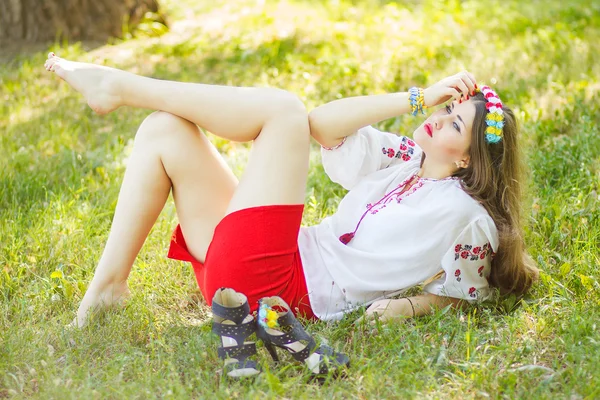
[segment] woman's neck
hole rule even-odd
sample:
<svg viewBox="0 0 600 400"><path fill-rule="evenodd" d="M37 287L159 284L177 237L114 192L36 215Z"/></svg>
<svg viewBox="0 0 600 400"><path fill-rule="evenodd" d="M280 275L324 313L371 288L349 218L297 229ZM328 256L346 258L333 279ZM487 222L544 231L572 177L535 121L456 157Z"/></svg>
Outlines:
<svg viewBox="0 0 600 400"><path fill-rule="evenodd" d="M438 180L446 178L452 175L455 171L449 166L445 166L438 165L428 161L427 157L423 163L418 173L419 177L425 178L436 179Z"/></svg>

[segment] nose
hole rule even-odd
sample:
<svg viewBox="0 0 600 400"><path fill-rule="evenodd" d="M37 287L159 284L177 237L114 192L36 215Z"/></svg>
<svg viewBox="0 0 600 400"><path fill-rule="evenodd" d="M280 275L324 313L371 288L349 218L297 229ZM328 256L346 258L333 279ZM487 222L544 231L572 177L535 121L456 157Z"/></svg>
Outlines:
<svg viewBox="0 0 600 400"><path fill-rule="evenodd" d="M449 120L452 118L451 115L447 114L449 115L442 115L437 117L433 124L436 129L438 130L442 129L444 125L447 121L445 120Z"/></svg>

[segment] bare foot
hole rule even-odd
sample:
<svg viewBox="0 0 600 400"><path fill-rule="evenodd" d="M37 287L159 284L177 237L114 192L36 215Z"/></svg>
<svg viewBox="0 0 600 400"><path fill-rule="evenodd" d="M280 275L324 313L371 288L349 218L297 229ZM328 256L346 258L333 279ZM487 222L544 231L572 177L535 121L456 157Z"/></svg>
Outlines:
<svg viewBox="0 0 600 400"><path fill-rule="evenodd" d="M115 110L123 104L120 93L119 80L126 73L112 68L92 64L69 61L56 56L54 53L49 53L48 58L45 63L46 70L54 72L71 86L85 97L89 106L98 114L106 114Z"/></svg>
<svg viewBox="0 0 600 400"><path fill-rule="evenodd" d="M80 328L86 325L90 313L96 310L113 307L122 307L130 297L130 292L127 283L123 282L124 283L118 283L110 284L98 291L91 288L86 292L77 312L77 316L70 325L70 327L78 327Z"/></svg>

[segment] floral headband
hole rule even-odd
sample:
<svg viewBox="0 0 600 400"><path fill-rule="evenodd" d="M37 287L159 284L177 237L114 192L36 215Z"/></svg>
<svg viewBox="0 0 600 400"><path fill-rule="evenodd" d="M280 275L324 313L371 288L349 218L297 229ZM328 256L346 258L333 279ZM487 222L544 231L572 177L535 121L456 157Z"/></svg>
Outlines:
<svg viewBox="0 0 600 400"><path fill-rule="evenodd" d="M482 93L487 101L486 106L488 112L486 116L486 121L487 127L485 132L486 134L486 141L489 143L499 143L502 139L502 129L504 125L504 119L502 107L502 103L498 95L488 86L484 86L477 90Z"/></svg>

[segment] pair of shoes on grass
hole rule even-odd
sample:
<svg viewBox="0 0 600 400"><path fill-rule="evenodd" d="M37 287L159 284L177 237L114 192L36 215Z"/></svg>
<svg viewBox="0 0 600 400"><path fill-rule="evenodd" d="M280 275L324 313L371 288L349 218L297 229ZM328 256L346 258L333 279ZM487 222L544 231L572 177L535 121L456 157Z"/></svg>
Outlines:
<svg viewBox="0 0 600 400"><path fill-rule="evenodd" d="M222 344L218 349L218 356L224 360L224 374L231 378L253 377L259 374L261 370L256 361L249 358L257 354L255 342L246 342L247 337L255 333L261 339L269 353L276 362L280 361L276 351L277 347L286 350L297 361L304 362L314 378L321 380L328 376L330 372L334 375L338 374L342 369L349 366L349 359L347 355L336 352L330 347L325 345L317 346L315 340L307 333L296 319L286 302L278 296L266 297L259 300L258 322L250 312L250 308L246 296L230 288L220 288L215 294L212 301L213 323L213 332L220 336Z"/></svg>

